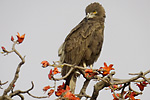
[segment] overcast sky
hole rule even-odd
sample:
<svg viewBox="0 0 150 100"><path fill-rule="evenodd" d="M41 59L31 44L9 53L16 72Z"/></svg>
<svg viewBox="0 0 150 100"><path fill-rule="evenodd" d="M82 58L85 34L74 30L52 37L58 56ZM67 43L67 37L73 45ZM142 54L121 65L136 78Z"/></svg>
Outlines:
<svg viewBox="0 0 150 100"><path fill-rule="evenodd" d="M95 1L101 3L105 9L106 13L106 18L104 36L104 42L102 51L100 57L96 63L95 62L94 68L98 68L102 66L105 61L108 64L113 64L116 72L115 78L130 78L129 73L137 73L141 71L145 71L150 69L150 18L150 5L150 0L23 0L0 0L0 46L4 46L6 49L10 50L12 45L10 38L13 34L14 38L18 31L21 34L26 34L24 42L16 47L18 51L22 54L22 56L26 55L26 61L21 70L19 79L17 80L15 89L26 90L31 87L31 81L33 81L35 85L34 89L30 92L34 95L41 96L45 95L42 90L43 86L49 85L53 86L53 82L49 81L47 76L50 68L43 69L40 64L42 60L47 60L50 62L59 60L57 53L59 47L63 42L68 33L85 17L85 10L86 6ZM6 56L0 55L0 79L3 82L7 81L11 82L14 76L17 65L21 60L13 53ZM105 100L112 100L112 96L109 90L104 90L100 92L98 99ZM142 100L149 100L150 96L149 94L150 90L150 86L144 89L144 93L142 96L136 97ZM76 92L78 93L83 79L82 75L77 83L77 88ZM92 82L87 91L90 96L93 89L94 81ZM26 100L37 100L29 96L25 95ZM5 88L9 85L8 84L2 87ZM55 99L55 96L52 96L51 99ZM0 90L0 95L1 95L3 90ZM15 100L20 100L19 98L15 98ZM58 82L59 85L63 82ZM134 89L138 90L135 86ZM48 98L43 100L49 100Z"/></svg>

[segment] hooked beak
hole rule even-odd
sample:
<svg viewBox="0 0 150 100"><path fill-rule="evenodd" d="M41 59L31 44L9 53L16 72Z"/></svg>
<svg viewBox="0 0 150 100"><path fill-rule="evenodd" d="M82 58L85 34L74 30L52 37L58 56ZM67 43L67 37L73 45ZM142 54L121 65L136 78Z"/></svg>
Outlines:
<svg viewBox="0 0 150 100"><path fill-rule="evenodd" d="M95 17L95 13L94 15L91 11L91 13L87 13L86 18L89 19Z"/></svg>

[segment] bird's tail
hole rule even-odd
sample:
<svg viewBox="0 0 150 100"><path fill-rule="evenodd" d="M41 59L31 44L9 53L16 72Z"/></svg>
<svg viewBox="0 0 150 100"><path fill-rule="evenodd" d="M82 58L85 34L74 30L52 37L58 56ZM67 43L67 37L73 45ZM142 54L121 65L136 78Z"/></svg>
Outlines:
<svg viewBox="0 0 150 100"><path fill-rule="evenodd" d="M66 80L64 89L66 89L67 84L69 86L71 91L73 92L71 93L74 93L76 85L77 75L76 71L74 71L64 80ZM64 76L69 72L70 68L71 67L65 66L64 65L61 72L62 76Z"/></svg>

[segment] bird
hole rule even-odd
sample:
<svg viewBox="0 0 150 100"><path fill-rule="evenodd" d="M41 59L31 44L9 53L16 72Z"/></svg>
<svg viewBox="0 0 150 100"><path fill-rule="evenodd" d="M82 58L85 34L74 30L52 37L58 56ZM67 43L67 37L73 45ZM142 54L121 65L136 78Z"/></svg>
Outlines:
<svg viewBox="0 0 150 100"><path fill-rule="evenodd" d="M90 66L92 68L93 65L97 60L100 55L100 51L101 53L104 37L104 26L105 20L106 14L105 16L105 11L102 5L97 2L95 2L88 5L85 10L86 15L83 19L77 26L72 29L65 39L63 43L60 47L58 51L58 55L60 58L60 60L58 60L62 63L65 63L79 66L84 67ZM65 86L68 85L73 93L74 93L75 89L76 81L78 75L75 73L79 73L76 71L77 70L73 71L72 72L66 79L65 77L66 83L65 81ZM70 69L71 68L67 66L63 66L61 71L61 75L64 76L69 72Z"/></svg>

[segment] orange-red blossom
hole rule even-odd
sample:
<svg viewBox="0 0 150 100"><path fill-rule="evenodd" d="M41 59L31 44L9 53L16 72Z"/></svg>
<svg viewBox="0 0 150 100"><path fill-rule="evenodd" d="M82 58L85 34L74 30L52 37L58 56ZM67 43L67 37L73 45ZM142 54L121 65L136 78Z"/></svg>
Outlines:
<svg viewBox="0 0 150 100"><path fill-rule="evenodd" d="M45 92L52 87L48 86L50 85L46 86L43 88L43 92L44 90Z"/></svg>
<svg viewBox="0 0 150 100"><path fill-rule="evenodd" d="M48 93L49 98L54 92L54 89L51 89Z"/></svg>
<svg viewBox="0 0 150 100"><path fill-rule="evenodd" d="M132 92L130 91L126 94L125 99L129 98L129 100L141 100L139 99L135 99L135 96L139 95L135 92L133 90Z"/></svg>
<svg viewBox="0 0 150 100"><path fill-rule="evenodd" d="M67 93L62 97L64 97L68 100L80 100L80 98L79 97L75 97L75 95L74 94L70 92L70 88L67 84L65 92Z"/></svg>
<svg viewBox="0 0 150 100"><path fill-rule="evenodd" d="M7 52L7 51L4 46L0 47L2 48L3 52Z"/></svg>
<svg viewBox="0 0 150 100"><path fill-rule="evenodd" d="M56 66L53 71L52 69L51 69L48 75L48 78L51 79L53 75L54 75L58 73L60 73L57 68Z"/></svg>
<svg viewBox="0 0 150 100"><path fill-rule="evenodd" d="M140 82L140 84L136 83L140 90L143 91L144 89L144 87L146 87L148 83L145 82L147 81L142 81L144 82Z"/></svg>
<svg viewBox="0 0 150 100"><path fill-rule="evenodd" d="M55 95L57 96L61 96L62 94L63 93L65 94L62 96L68 100L80 100L80 98L76 97L75 96L71 91L70 93L70 88L67 84L65 91L64 88L65 84L63 82L63 84L58 86L57 89L57 91L55 91Z"/></svg>
<svg viewBox="0 0 150 100"><path fill-rule="evenodd" d="M63 92L64 93L65 92L64 87L65 85L63 81L63 84L58 86L57 89L57 91L55 91L55 95L57 96L61 96Z"/></svg>
<svg viewBox="0 0 150 100"><path fill-rule="evenodd" d="M58 71L57 67L56 66L53 71L53 73L54 75L58 73L62 73Z"/></svg>
<svg viewBox="0 0 150 100"><path fill-rule="evenodd" d="M17 34L18 35L16 35L18 39L17 42L22 43L25 37L25 35L24 33L21 37L18 31ZM11 38L11 40L12 40L12 39Z"/></svg>
<svg viewBox="0 0 150 100"><path fill-rule="evenodd" d="M100 69L98 70L104 69L103 73L101 74L104 76L108 75L109 74L111 70L113 70L115 69L111 67L113 67L113 64L110 64L108 67L107 65L104 61L104 67L100 67Z"/></svg>
<svg viewBox="0 0 150 100"><path fill-rule="evenodd" d="M91 69L86 69L85 72L85 77L92 77L98 74L97 72L93 72L93 70Z"/></svg>
<svg viewBox="0 0 150 100"><path fill-rule="evenodd" d="M12 35L11 37L11 41L14 41L14 39Z"/></svg>
<svg viewBox="0 0 150 100"><path fill-rule="evenodd" d="M47 61L42 61L41 63L43 68L47 67L48 65L49 67L49 62Z"/></svg>

